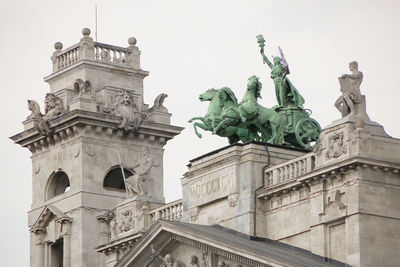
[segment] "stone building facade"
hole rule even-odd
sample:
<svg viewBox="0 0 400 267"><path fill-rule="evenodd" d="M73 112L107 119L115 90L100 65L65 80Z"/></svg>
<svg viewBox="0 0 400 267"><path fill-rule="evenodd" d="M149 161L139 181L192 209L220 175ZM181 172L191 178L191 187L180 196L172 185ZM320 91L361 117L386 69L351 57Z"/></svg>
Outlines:
<svg viewBox="0 0 400 267"><path fill-rule="evenodd" d="M43 267L64 266L219 266L398 266L400 245L400 140L388 136L380 125L370 120L365 111L365 96L355 115L347 115L324 128L313 151L256 142L234 144L208 153L190 161L187 172L181 178L183 199L165 204L163 191L163 154L163 148L167 141L179 134L182 128L170 124L170 114L163 104L166 94L160 94L151 107L143 102L143 80L149 73L140 68L140 52L133 37L128 40L128 48L94 42L88 29L83 29L80 42L63 50L62 43L56 43L52 59L54 72L44 79L50 86L50 92L46 95L44 115L36 101L28 99L28 108L32 112L24 122L24 131L12 137L14 141L32 152L33 186L33 198L28 220L31 237L31 266Z"/></svg>

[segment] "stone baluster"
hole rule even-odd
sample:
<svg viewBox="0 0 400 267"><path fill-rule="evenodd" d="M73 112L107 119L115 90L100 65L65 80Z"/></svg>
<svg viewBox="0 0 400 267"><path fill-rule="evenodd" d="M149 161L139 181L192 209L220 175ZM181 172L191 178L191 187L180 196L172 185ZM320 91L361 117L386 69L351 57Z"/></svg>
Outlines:
<svg viewBox="0 0 400 267"><path fill-rule="evenodd" d="M117 52L116 50L112 50L113 54L112 62L113 60L113 62L117 62L118 61Z"/></svg>
<svg viewBox="0 0 400 267"><path fill-rule="evenodd" d="M86 28L85 27L82 31L83 36L80 41L79 46L79 54L81 59L95 59L95 52L93 39L90 37L89 36L91 32L90 29Z"/></svg>

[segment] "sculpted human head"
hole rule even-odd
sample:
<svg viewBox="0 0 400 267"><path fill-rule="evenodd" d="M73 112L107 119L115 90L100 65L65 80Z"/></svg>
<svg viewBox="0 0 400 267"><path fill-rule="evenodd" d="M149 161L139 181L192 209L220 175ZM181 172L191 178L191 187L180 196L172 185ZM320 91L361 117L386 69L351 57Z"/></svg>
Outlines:
<svg viewBox="0 0 400 267"><path fill-rule="evenodd" d="M274 65L279 64L281 64L281 58L279 57L273 57Z"/></svg>
<svg viewBox="0 0 400 267"><path fill-rule="evenodd" d="M358 70L358 63L355 61L353 61L349 63L349 67L350 71L357 70Z"/></svg>
<svg viewBox="0 0 400 267"><path fill-rule="evenodd" d="M142 156L148 156L149 153L147 148L142 148L141 153L142 151Z"/></svg>
<svg viewBox="0 0 400 267"><path fill-rule="evenodd" d="M198 263L198 259L197 256L193 255L191 255L190 258L190 264L192 264L193 265Z"/></svg>
<svg viewBox="0 0 400 267"><path fill-rule="evenodd" d="M217 263L217 267L225 267L226 265L224 261L220 261Z"/></svg>
<svg viewBox="0 0 400 267"><path fill-rule="evenodd" d="M166 254L164 258L164 259L167 264L171 264L174 263L174 259L172 255L170 254Z"/></svg>

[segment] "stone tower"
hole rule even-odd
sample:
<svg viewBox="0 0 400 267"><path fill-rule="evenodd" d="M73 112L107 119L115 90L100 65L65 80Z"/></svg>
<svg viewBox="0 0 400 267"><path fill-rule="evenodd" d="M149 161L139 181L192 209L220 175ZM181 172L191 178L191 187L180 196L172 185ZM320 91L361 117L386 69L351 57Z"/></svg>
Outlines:
<svg viewBox="0 0 400 267"><path fill-rule="evenodd" d="M112 210L129 196L130 199L144 201L149 208L156 208L164 204L163 185L163 148L167 141L179 134L182 128L170 125L170 114L163 104L166 94L159 94L151 108L143 102L143 80L149 73L140 68L140 51L136 45L136 39L132 37L128 40L129 46L125 48L96 42L91 38L89 29L83 29L80 42L63 50L63 45L57 41L52 58L53 72L44 79L50 86L50 92L46 94L43 114L38 103L33 100L28 100L28 107L32 114L23 122L24 131L10 138L15 142L32 151L32 167L33 197L28 219L31 235L31 266L45 267L62 266L105 266L105 257L93 249L103 242L99 217Z"/></svg>

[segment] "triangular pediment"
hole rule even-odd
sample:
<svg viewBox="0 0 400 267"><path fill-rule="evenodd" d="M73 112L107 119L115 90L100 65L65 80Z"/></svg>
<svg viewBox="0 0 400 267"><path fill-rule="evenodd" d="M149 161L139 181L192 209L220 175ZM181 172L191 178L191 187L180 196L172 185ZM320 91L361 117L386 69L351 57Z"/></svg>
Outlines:
<svg viewBox="0 0 400 267"><path fill-rule="evenodd" d="M72 219L56 207L52 205L46 205L42 210L40 214L35 222L31 227L31 231L33 231L36 229L42 229L46 228L50 221L54 219L55 220L67 220L71 221Z"/></svg>
<svg viewBox="0 0 400 267"><path fill-rule="evenodd" d="M162 221L158 221L149 229L141 239L137 241L133 247L119 260L115 267L129 267L134 266L155 267L174 266L178 267L187 266L222 267L255 266L259 267L266 266L346 266L343 264L335 261L331 261L301 249L278 242L259 238L253 238L223 227L216 225L209 226L178 222Z"/></svg>

